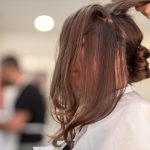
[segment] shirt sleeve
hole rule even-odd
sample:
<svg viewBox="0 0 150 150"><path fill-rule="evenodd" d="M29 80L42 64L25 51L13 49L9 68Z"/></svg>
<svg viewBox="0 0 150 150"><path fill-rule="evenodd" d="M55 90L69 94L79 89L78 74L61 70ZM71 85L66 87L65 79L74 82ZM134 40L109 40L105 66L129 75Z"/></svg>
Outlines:
<svg viewBox="0 0 150 150"><path fill-rule="evenodd" d="M42 119L45 113L45 105L44 100L41 94L40 93L34 86L30 85L23 90L25 91L22 91L22 93L19 97L16 103L16 111L28 111L31 115L34 120L40 120L40 118Z"/></svg>

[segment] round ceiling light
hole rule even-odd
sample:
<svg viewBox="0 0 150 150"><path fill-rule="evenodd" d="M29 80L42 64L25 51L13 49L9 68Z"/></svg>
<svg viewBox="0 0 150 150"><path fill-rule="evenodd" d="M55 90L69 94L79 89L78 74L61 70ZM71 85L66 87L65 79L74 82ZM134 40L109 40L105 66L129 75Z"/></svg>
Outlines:
<svg viewBox="0 0 150 150"><path fill-rule="evenodd" d="M38 31L45 32L49 31L53 29L55 24L54 19L52 17L45 15L41 15L43 16L39 16L35 19L34 24L35 27Z"/></svg>

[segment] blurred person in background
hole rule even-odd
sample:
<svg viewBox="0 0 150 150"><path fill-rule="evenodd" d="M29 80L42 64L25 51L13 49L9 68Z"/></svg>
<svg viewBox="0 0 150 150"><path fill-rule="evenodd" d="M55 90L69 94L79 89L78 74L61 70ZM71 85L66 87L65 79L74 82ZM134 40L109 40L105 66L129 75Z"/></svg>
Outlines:
<svg viewBox="0 0 150 150"><path fill-rule="evenodd" d="M3 95L2 92L3 94L2 90L3 90L2 86L1 73L1 67L0 69L0 111L3 107L3 99L2 101L3 97Z"/></svg>
<svg viewBox="0 0 150 150"><path fill-rule="evenodd" d="M9 119L5 119L5 121L1 122L0 123L0 131L2 131L8 133L12 133L17 135L19 139L19 150L32 150L34 146L38 146L42 144L42 140L43 136L42 135L43 131L43 127L45 120L45 115L46 109L44 99L42 95L38 89L29 82L20 67L17 61L14 57L10 56L4 58L1 63L1 74L2 82L4 87L9 87L7 86L11 85L15 87L15 98L14 98L9 97L9 101L12 101L13 98L13 105L12 106L14 110L13 113Z"/></svg>
<svg viewBox="0 0 150 150"><path fill-rule="evenodd" d="M14 113L15 109L14 111L14 101L16 97L17 93L17 89L13 86L10 86L4 87L1 80L0 85L0 125L6 122L11 118ZM9 132L3 131L5 130L0 130L0 150L18 150L18 135L15 133Z"/></svg>

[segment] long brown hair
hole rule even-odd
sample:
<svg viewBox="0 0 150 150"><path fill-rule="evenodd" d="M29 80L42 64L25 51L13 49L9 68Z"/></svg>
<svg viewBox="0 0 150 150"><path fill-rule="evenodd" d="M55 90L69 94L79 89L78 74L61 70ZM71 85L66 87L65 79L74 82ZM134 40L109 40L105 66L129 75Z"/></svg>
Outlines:
<svg viewBox="0 0 150 150"><path fill-rule="evenodd" d="M124 33L124 37L126 41L126 55L128 71L128 82L131 83L138 82L142 80L150 77L150 73L149 64L147 60L150 56L150 51L145 47L141 44L141 43L143 39L143 35L140 29L134 21L131 16L130 17L127 13L128 9L134 6L138 6L144 4L148 2L150 2L150 0L123 0L125 1L120 1L106 5L105 7L107 10L111 15L114 21L122 31Z"/></svg>
<svg viewBox="0 0 150 150"><path fill-rule="evenodd" d="M83 7L75 13L67 18L65 22L60 36L59 45L59 52L51 86L51 98L54 108L54 116L61 125L60 129L53 139L53 145L58 146L57 142L63 140L71 147L73 147L73 140L76 134L78 129L80 129L84 126L95 122L104 118L109 114L110 114L115 107L123 93L124 89L127 84L126 80L127 76L127 71L125 51L125 45L122 33L113 21L112 17L104 9L101 5L97 4Z"/></svg>
<svg viewBox="0 0 150 150"><path fill-rule="evenodd" d="M127 13L127 12L130 8L142 5L144 5L150 2L150 0L115 0L115 2L107 5L105 6L109 6L109 5L112 7L109 7L109 12L113 12L114 14L114 12L119 14L122 13Z"/></svg>

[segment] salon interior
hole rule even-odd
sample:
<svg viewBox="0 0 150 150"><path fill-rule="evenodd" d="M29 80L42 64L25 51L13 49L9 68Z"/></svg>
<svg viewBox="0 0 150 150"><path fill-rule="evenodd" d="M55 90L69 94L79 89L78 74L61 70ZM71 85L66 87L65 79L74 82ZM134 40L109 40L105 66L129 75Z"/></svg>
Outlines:
<svg viewBox="0 0 150 150"><path fill-rule="evenodd" d="M32 121L30 124L33 130L37 128L33 134L37 134L38 127L43 126L40 130L43 136L42 143L43 146L49 145L49 138L55 131L58 125L54 121L50 114L51 109L49 101L50 85L55 64L58 52L58 40L61 29L64 21L66 17L81 7L88 4L98 3L102 4L106 4L110 2L110 0L0 0L0 70L3 70L3 60L14 63L13 65L17 64L17 69L19 67L20 72L25 75L24 79L27 83L31 82L36 85L36 87L40 93L44 98L45 103L43 107L45 113L44 120L45 121L41 121L39 126L32 127ZM23 111L25 108L29 109L31 108L27 106L23 106L23 102L16 105L16 96L21 91L17 89L14 84L10 84L6 87L3 87L3 83L2 78L0 78L0 150L21 150L17 147L21 143L18 139L17 134L19 134L19 131L15 132L16 131L5 130L1 125L5 120L9 120L15 116L16 110L20 110L22 107ZM130 12L137 24L138 24L144 35L143 45L150 48L150 21L140 13L133 8ZM133 84L135 89L142 95L145 99L150 100L150 79L148 79L143 81ZM7 63L4 63L5 69L9 68ZM6 70L6 75L9 76L10 75ZM0 77L1 77L2 71L0 71ZM31 105L28 103L24 105ZM18 109L19 105L20 104L20 109Z"/></svg>

